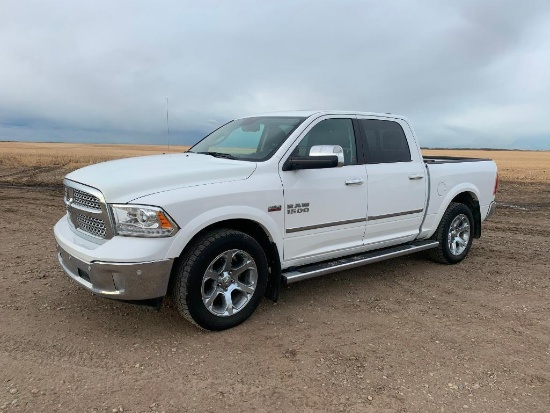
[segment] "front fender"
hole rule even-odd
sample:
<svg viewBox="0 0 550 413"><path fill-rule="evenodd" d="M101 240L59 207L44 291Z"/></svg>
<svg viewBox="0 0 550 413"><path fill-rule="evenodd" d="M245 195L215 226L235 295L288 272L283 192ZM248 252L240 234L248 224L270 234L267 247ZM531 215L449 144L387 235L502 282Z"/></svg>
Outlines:
<svg viewBox="0 0 550 413"><path fill-rule="evenodd" d="M209 210L197 216L187 223L176 235L174 240L166 254L166 258L175 258L179 256L194 236L206 228L212 225L220 222L235 219L255 221L264 229L271 241L275 243L279 252L280 260L282 260L282 252L283 250L281 229L273 217L276 215L270 215L255 208L239 205L233 205ZM274 214L281 214L284 212L280 211Z"/></svg>

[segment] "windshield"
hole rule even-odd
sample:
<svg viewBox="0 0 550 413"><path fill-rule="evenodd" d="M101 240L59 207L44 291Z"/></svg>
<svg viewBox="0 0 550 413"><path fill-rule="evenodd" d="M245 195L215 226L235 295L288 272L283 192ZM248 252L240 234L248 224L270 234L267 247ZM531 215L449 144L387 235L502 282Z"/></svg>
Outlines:
<svg viewBox="0 0 550 413"><path fill-rule="evenodd" d="M232 121L217 129L194 146L188 152L202 153L214 156L240 160L261 161L269 159L277 150L286 139L300 124L306 118L300 117L252 117Z"/></svg>

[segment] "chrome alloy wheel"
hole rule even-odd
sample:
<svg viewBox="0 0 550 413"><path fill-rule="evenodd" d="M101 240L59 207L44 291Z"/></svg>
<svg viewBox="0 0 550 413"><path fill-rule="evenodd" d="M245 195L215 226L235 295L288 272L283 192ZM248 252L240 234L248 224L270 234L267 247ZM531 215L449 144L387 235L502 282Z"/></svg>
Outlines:
<svg viewBox="0 0 550 413"><path fill-rule="evenodd" d="M467 248L470 237L470 225L468 217L464 214L458 214L453 220L449 228L448 237L448 244L449 250L453 255L458 256L462 254Z"/></svg>
<svg viewBox="0 0 550 413"><path fill-rule="evenodd" d="M210 312L217 316L232 316L244 308L248 303L252 297L256 288L258 279L258 272L256 263L250 254L245 251L237 249L233 249L224 252L217 256L209 265L203 277L201 290L203 303Z"/></svg>

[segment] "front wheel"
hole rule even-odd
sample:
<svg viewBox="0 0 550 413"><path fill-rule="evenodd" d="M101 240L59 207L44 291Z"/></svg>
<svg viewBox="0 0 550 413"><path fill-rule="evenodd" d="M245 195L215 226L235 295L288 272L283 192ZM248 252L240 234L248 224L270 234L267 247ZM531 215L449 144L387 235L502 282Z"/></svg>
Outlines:
<svg viewBox="0 0 550 413"><path fill-rule="evenodd" d="M174 297L179 312L187 319L200 327L210 330L224 330L240 324L254 312L265 292L268 272L267 260L264 251L255 239L244 233L229 229L217 229L203 235L183 254L176 270L174 285Z"/></svg>
<svg viewBox="0 0 550 413"><path fill-rule="evenodd" d="M473 239L473 216L471 210L465 205L461 203L451 203L444 214L436 232L432 238L439 241L439 246L429 251L429 257L435 261L448 264L455 264L463 260L468 253L471 247Z"/></svg>

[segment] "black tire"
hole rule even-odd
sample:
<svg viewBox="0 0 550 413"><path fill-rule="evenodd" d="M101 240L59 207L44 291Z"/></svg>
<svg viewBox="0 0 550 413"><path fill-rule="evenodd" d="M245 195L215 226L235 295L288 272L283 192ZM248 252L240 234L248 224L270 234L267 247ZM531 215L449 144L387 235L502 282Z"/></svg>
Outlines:
<svg viewBox="0 0 550 413"><path fill-rule="evenodd" d="M268 276L268 268L266 256L260 244L249 235L232 229L217 229L206 233L195 241L191 247L187 249L177 263L173 288L174 301L180 314L185 318L201 328L214 331L224 330L238 325L250 317L259 304L265 292ZM247 269L239 275L234 276L241 268L255 266L255 268ZM239 299L240 308L235 308L233 302L234 297ZM213 280L212 274L219 269L217 282ZM239 286L250 289L254 287L253 293L239 289ZM240 260L243 264L238 268L232 267L239 264ZM208 301L215 296L211 303L206 303L203 298ZM226 259L229 255L233 258L230 262ZM231 267L226 272L226 264ZM247 280L239 277L249 277ZM212 293L208 294L209 289Z"/></svg>
<svg viewBox="0 0 550 413"><path fill-rule="evenodd" d="M445 212L435 233L431 238L439 241L439 246L428 251L429 258L437 262L448 264L455 264L461 262L467 255L472 245L474 230L474 220L471 210L465 205L461 203L456 203L452 202ZM468 233L468 239L464 243L464 237L456 236L449 242L453 229L450 227L460 219L463 223L466 217L469 230ZM454 243L453 239L458 239Z"/></svg>

